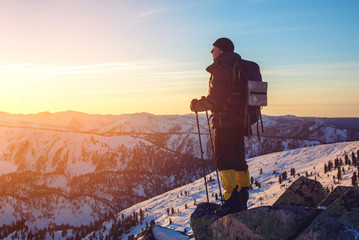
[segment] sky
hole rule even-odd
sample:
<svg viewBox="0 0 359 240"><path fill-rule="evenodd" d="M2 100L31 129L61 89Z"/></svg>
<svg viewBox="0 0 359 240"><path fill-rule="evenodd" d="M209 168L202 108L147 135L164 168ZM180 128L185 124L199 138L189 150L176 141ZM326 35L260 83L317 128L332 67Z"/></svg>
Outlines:
<svg viewBox="0 0 359 240"><path fill-rule="evenodd" d="M95 114L116 114L146 112L154 114L190 114L189 104L192 99L207 95L209 75L204 69L213 62L210 52L214 41L221 37L229 37L234 43L236 52L246 59L257 62L260 66L263 80L269 83L268 104L261 113L269 115L287 115L325 117L359 117L359 45L358 16L359 2L355 0L233 0L229 1L209 0L204 1L190 0L131 0L0 0L0 111L17 114L27 114L47 111L56 112L71 110Z"/></svg>

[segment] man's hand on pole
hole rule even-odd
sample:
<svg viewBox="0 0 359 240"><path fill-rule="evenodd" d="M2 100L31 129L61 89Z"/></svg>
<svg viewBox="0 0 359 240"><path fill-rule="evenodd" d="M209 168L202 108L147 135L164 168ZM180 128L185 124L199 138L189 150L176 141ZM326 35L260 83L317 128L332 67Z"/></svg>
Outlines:
<svg viewBox="0 0 359 240"><path fill-rule="evenodd" d="M200 100L194 99L191 101L190 108L192 112L197 112L196 107L195 107L197 102Z"/></svg>

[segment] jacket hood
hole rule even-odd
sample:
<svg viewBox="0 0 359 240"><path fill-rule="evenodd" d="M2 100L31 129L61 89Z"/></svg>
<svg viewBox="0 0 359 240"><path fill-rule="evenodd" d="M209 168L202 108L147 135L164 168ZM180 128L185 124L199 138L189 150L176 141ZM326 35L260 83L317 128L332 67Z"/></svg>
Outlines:
<svg viewBox="0 0 359 240"><path fill-rule="evenodd" d="M223 52L222 54L218 56L216 60L211 65L206 68L206 71L210 73L213 73L214 69L220 65L224 64L227 65L233 66L235 64L233 63L239 61L242 59L240 55L234 52Z"/></svg>

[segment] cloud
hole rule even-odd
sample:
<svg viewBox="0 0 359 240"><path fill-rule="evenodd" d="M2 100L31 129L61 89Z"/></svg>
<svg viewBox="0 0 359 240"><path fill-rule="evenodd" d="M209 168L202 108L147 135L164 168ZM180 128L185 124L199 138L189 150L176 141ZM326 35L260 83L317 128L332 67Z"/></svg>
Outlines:
<svg viewBox="0 0 359 240"><path fill-rule="evenodd" d="M9 65L0 65L0 75L13 76L21 76L26 75L27 77L36 76L54 76L77 75L97 75L115 74L120 77L120 76L133 79L135 81L142 81L139 79L143 79L156 81L160 81L164 79L190 79L202 77L207 78L207 73L203 70L192 71L190 66L197 63L189 62L184 63L180 62L171 62L164 60L151 60L149 61L121 62L120 61L114 62L108 62L83 65L65 66L38 65L31 63L21 63Z"/></svg>
<svg viewBox="0 0 359 240"><path fill-rule="evenodd" d="M290 28L279 28L265 29L251 30L245 31L241 31L241 34L248 34L265 33L272 33L281 32L298 31L303 31L307 30L314 29L314 27L294 27Z"/></svg>
<svg viewBox="0 0 359 240"><path fill-rule="evenodd" d="M10 71L16 69L22 69L27 68L32 66L32 63L20 63L16 64L12 64L4 65L0 65L0 74L3 71Z"/></svg>
<svg viewBox="0 0 359 240"><path fill-rule="evenodd" d="M154 15L168 11L172 10L171 9L161 8L159 9L152 9L141 13L137 15L136 16L137 19L140 18L148 17Z"/></svg>
<svg viewBox="0 0 359 240"><path fill-rule="evenodd" d="M207 3L204 1L198 1L200 2L195 2L188 4L182 4L182 1L180 6L174 6L173 8L173 4L171 7L167 7L163 8L164 7L159 8L155 8L144 11L136 15L135 18L137 20L141 20L144 18L145 18L163 13L170 12L179 11L195 7Z"/></svg>
<svg viewBox="0 0 359 240"><path fill-rule="evenodd" d="M359 73L359 62L341 62L339 63L331 63L309 64L287 65L280 66L280 68L276 67L263 71L266 74L271 75L275 74L276 75L297 76L316 75L329 75L327 74L334 75L338 75L348 73Z"/></svg>

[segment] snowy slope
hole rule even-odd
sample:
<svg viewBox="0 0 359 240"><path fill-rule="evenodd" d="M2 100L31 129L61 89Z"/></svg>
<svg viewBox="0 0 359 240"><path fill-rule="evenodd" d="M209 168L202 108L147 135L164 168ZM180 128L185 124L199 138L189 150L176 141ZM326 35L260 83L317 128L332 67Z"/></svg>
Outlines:
<svg viewBox="0 0 359 240"><path fill-rule="evenodd" d="M275 153L248 159L249 169L252 176L261 183L261 188L254 187L254 189L250 191L249 208L273 204L276 200L297 177L289 176L290 168L295 168L297 174L303 175L307 172L312 174L310 178L319 180L324 187L332 188L339 184L332 179L337 173L336 169L324 175L324 164L338 157L344 159L345 153L350 154L359 150L359 141L351 142L331 144L315 146ZM119 213L119 217L122 214L127 215L135 211L143 210L147 209L146 216L143 224L136 227L128 234L121 238L126 240L129 234L138 234L145 227L145 223L155 218L158 225L181 231L187 230L189 234L193 233L190 227L190 215L195 209L194 200L197 203L206 201L206 197L203 178L194 182L165 193L148 200L135 205ZM351 177L354 171L358 172L357 168L346 165L342 181L340 181L340 185L351 186ZM220 203L219 199L216 202L211 193L219 193L217 181L209 182L210 201ZM288 179L279 184L278 179L279 174L273 174L274 171L281 173L287 170L288 174ZM168 208L175 208L175 213L168 216L166 210ZM207 175L207 179L211 178L216 179L216 173L213 172ZM102 234L106 235L106 232L96 232L92 234L99 236ZM189 195L184 195L185 191L189 192ZM169 223L170 217L173 223ZM105 224L111 225L111 221ZM259 173L262 168L263 174ZM184 205L188 206L187 210Z"/></svg>
<svg viewBox="0 0 359 240"><path fill-rule="evenodd" d="M59 113L44 113L25 115L15 115L0 112L0 212L5 217L0 217L0 239L2 231L1 225L23 220L27 227L49 228L58 229L60 224L75 226L82 224L91 225L91 229L96 229L95 222L100 223L107 221L115 213L134 204L200 178L202 173L196 121L194 114L180 115L154 115L146 113L115 115L93 115L70 111ZM264 116L264 125L265 131L262 135L262 140L260 144L256 137L246 140L247 157L331 142L359 139L359 130L336 127L327 122L331 119L305 118L290 116L282 116L278 117ZM265 176L270 179L273 171L280 171L284 167L274 161L255 160L249 159L252 173L257 180L266 182ZM211 152L206 115L199 115L205 159L211 159ZM180 203L193 207L194 198L201 201L197 195L198 190L203 188L200 184L197 189L192 189L195 195L180 196L172 201L179 201L177 209L182 213L187 211ZM267 186L262 184L262 188L253 192L252 204L262 197L262 191ZM254 166L262 166L264 175L258 176L259 170ZM161 222L169 221L168 217L160 215ZM214 168L206 160L206 170ZM85 235L91 230L75 230ZM355 125L358 119L348 119ZM188 225L179 225L178 229L186 227L188 231ZM181 214L177 213L173 215L179 220ZM261 165L260 161L271 166ZM184 214L183 222L188 221ZM279 193L272 191L277 197ZM32 212L28 210L36 206ZM275 180L268 181L277 182L277 175ZM212 188L216 189L214 181ZM176 226L176 221L170 226ZM74 231L70 227L68 232Z"/></svg>
<svg viewBox="0 0 359 240"><path fill-rule="evenodd" d="M131 157L123 157L123 152L131 151L136 146L142 144L155 146L175 154L200 158L200 152L199 148L196 122L193 114L181 115L167 115L159 116L146 113L115 115L91 115L83 113L70 111L58 113L44 113L25 115L20 114L16 115L0 112L0 175L18 171L39 171L43 173L58 171L70 176L76 176L101 170L123 170ZM263 118L265 132L262 134L262 144L258 142L257 138L253 137L246 142L247 156L256 156L276 151L282 151L322 143L346 141L359 139L359 130L340 128L327 124L330 119L306 118L301 118L293 116L281 116L277 117L265 116ZM210 158L211 152L206 117L203 113L199 115L205 158ZM111 159L115 159L116 163L107 163ZM353 119L351 123L356 124L357 119ZM101 163L105 159L105 164Z"/></svg>

